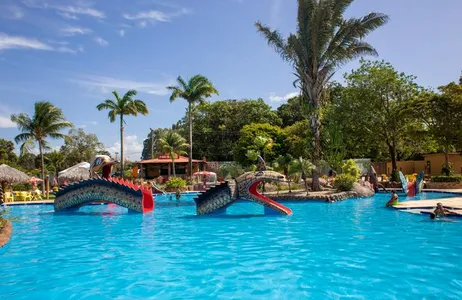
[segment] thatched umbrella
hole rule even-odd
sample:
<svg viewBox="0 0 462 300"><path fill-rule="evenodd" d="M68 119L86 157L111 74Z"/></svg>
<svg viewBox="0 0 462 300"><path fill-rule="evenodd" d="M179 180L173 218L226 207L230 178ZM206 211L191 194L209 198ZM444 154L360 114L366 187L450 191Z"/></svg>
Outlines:
<svg viewBox="0 0 462 300"><path fill-rule="evenodd" d="M7 184L24 183L28 182L29 178L29 176L22 172L5 164L1 164L3 165L0 165L0 182L3 190L4 192Z"/></svg>
<svg viewBox="0 0 462 300"><path fill-rule="evenodd" d="M58 179L59 184L61 185L66 181L72 182L77 181L88 179L89 179L89 170L90 164L88 163L80 163L63 171L59 172Z"/></svg>

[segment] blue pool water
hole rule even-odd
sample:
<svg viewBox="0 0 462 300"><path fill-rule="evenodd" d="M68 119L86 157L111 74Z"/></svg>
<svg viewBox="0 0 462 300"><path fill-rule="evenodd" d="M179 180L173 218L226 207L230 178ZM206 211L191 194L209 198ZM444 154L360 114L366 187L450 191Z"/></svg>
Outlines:
<svg viewBox="0 0 462 300"><path fill-rule="evenodd" d="M159 198L154 214L128 214L126 210L115 206L88 206L73 214L54 214L52 206L19 206L11 208L11 212L22 220L14 225L14 235L6 248L0 250L0 299L300 299L462 299L462 219L451 222L430 221L429 217L382 208L390 195L380 194L373 198L349 200L336 203L285 203L294 211L291 217L258 216L263 210L254 204L241 203L229 210L235 215L227 217L196 217L191 195L177 204L166 196ZM428 199L447 195L426 193L421 196Z"/></svg>

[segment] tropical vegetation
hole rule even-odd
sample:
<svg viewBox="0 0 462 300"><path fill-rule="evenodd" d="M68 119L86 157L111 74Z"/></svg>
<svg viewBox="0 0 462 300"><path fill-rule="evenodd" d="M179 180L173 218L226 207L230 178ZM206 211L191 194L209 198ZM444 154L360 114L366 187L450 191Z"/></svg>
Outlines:
<svg viewBox="0 0 462 300"><path fill-rule="evenodd" d="M34 147L36 143L38 144L40 159L41 178L45 180L45 159L44 152L50 148L47 139L65 139L69 137L61 131L72 126L72 124L67 121L61 109L48 102L41 101L34 104L34 114L31 118L28 114L23 113L19 114L13 114L10 119L15 123L16 123L20 132L22 132L15 137L15 143L22 143L20 150L21 155L29 152ZM45 185L42 184L42 191L45 195Z"/></svg>
<svg viewBox="0 0 462 300"><path fill-rule="evenodd" d="M310 128L312 133L312 144L311 159L315 165L319 166L322 155L321 133L322 129L322 112L326 102L326 89L329 82L339 67L352 60L364 55L377 55L376 49L363 40L367 35L387 22L389 16L379 13L371 13L361 18L353 18L345 19L343 15L353 0L298 0L297 25L297 30L286 39L279 32L257 22L256 26L269 43L284 60L289 62L294 69L296 78L294 85L300 89L302 95L303 103L309 111ZM312 190L316 191L321 189L319 181L319 170L315 169L312 173Z"/></svg>
<svg viewBox="0 0 462 300"><path fill-rule="evenodd" d="M108 99L101 103L96 106L99 111L104 110L109 110L108 117L111 123L115 122L118 116L120 121L120 143L121 147L120 152L120 167L123 175L124 167L124 126L125 122L124 117L127 116L136 116L140 114L147 115L149 111L146 105L143 101L137 99L133 99L137 94L137 90L130 90L125 93L123 97L120 97L117 91L114 90L112 93L115 99L116 100Z"/></svg>
<svg viewBox="0 0 462 300"><path fill-rule="evenodd" d="M188 154L186 150L189 150L189 145L183 137L176 132L172 130L168 131L160 137L159 142L163 153L168 154L172 161L173 171L173 177L176 177L176 172L175 161L178 155Z"/></svg>

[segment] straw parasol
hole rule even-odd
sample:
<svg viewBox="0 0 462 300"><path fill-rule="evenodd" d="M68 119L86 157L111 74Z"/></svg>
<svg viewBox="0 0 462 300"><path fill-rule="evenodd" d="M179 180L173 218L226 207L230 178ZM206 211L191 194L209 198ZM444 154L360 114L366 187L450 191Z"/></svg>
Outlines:
<svg viewBox="0 0 462 300"><path fill-rule="evenodd" d="M24 183L28 182L29 178L29 176L22 172L5 164L1 164L3 165L0 165L0 179L1 185L3 190L5 190L6 184Z"/></svg>
<svg viewBox="0 0 462 300"><path fill-rule="evenodd" d="M59 171L58 177L58 181L61 186L65 181L67 181L71 182L89 179L89 171L90 165L91 164L83 162L85 163L80 163L67 169L60 172Z"/></svg>

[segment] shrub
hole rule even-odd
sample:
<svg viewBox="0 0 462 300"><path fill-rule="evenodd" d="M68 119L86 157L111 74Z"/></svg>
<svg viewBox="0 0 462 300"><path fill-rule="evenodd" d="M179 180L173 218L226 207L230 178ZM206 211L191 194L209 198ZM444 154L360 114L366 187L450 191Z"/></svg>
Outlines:
<svg viewBox="0 0 462 300"><path fill-rule="evenodd" d="M442 169L441 171L443 175L447 176L451 176L454 175L453 167L451 162L448 162L448 165L444 164L443 163Z"/></svg>
<svg viewBox="0 0 462 300"><path fill-rule="evenodd" d="M355 181L359 179L360 177L360 170L353 159L348 159L342 166L342 173L344 174L348 174L355 178Z"/></svg>
<svg viewBox="0 0 462 300"><path fill-rule="evenodd" d="M181 178L177 177L171 177L166 183L166 188L171 189L176 189L185 187L187 185L185 180Z"/></svg>
<svg viewBox="0 0 462 300"><path fill-rule="evenodd" d="M462 182L462 176L460 175L454 175L452 176L433 176L432 179L433 182L458 182L458 183Z"/></svg>
<svg viewBox="0 0 462 300"><path fill-rule="evenodd" d="M334 183L334 188L335 188L340 191L351 191L353 188L354 183L357 181L357 178L350 174L341 174L337 176L336 177Z"/></svg>

